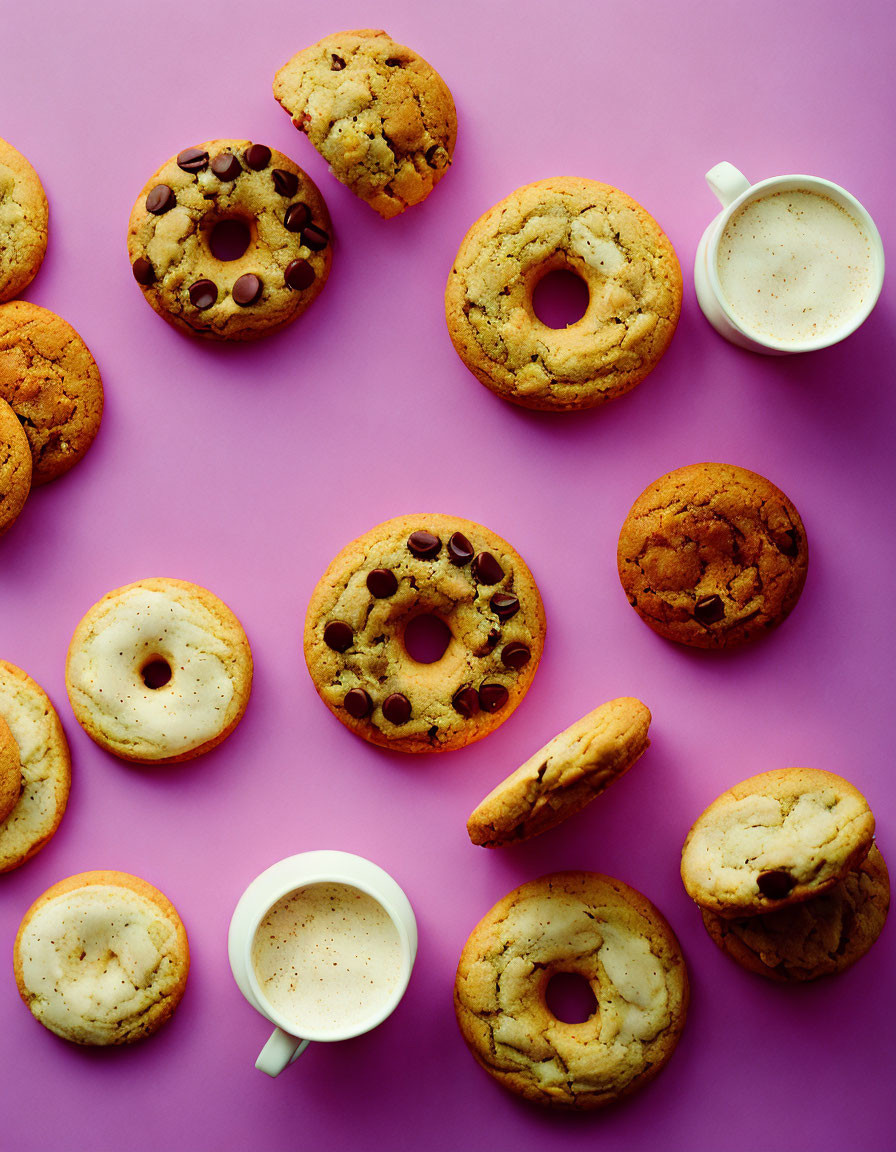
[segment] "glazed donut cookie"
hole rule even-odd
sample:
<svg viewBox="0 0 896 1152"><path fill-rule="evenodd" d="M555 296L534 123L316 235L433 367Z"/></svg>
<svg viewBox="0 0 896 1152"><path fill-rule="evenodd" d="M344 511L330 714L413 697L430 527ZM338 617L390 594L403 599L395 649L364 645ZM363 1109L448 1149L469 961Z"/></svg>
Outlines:
<svg viewBox="0 0 896 1152"><path fill-rule="evenodd" d="M154 310L180 330L214 340L249 341L280 329L298 317L316 298L326 282L331 262L331 224L325 204L313 181L291 160L266 146L243 140L219 139L185 149L165 163L147 182L131 212L127 246L134 276ZM244 243L245 250L233 259L229 258Z"/></svg>
<svg viewBox="0 0 896 1152"><path fill-rule="evenodd" d="M686 965L673 929L647 898L618 880L591 872L559 872L522 885L494 906L473 931L462 952L455 981L455 1010L461 1033L477 1062L505 1088L535 1103L563 1108L594 1109L634 1092L655 1076L671 1057L685 1024L689 993ZM555 1017L545 1001L548 984L556 973L576 973L588 981L597 1002L594 1013L582 1023L568 1023Z"/></svg>
<svg viewBox="0 0 896 1152"><path fill-rule="evenodd" d="M26 434L10 405L0 395L0 537L8 530L19 516L31 491L33 467L31 452Z"/></svg>
<svg viewBox="0 0 896 1152"><path fill-rule="evenodd" d="M649 374L668 347L677 325L682 297L682 277L676 254L659 225L638 203L616 188L587 179L554 178L523 186L489 210L472 226L462 242L448 279L445 301L448 328L454 347L470 371L488 388L511 402L531 409L570 410L592 407L627 393ZM581 319L563 329L552 329L537 319L532 300L534 288L546 274L563 268L577 274L588 288L589 303Z"/></svg>
<svg viewBox="0 0 896 1152"><path fill-rule="evenodd" d="M0 138L0 301L9 300L23 291L37 274L45 255L48 236L48 205L40 179L29 162L9 143Z"/></svg>
<svg viewBox="0 0 896 1152"><path fill-rule="evenodd" d="M234 729L245 711L251 688L253 665L248 641L238 620L225 604L206 589L178 579L148 578L109 592L89 610L77 626L69 647L66 668L66 686L75 717L90 737L104 749L126 760L148 763L172 763L196 757L217 745Z"/></svg>
<svg viewBox="0 0 896 1152"><path fill-rule="evenodd" d="M447 515L425 514L397 517L378 526L345 547L330 564L313 593L306 615L303 646L307 665L319 695L339 720L358 735L377 745L404 752L426 752L460 748L489 734L509 717L529 689L542 653L545 623L541 598L530 572L517 552L498 535L471 521ZM447 646L440 659L422 664L409 654L405 635L419 617L434 617L445 625Z"/></svg>
<svg viewBox="0 0 896 1152"><path fill-rule="evenodd" d="M162 893L140 878L116 871L92 871L75 875L53 885L36 900L23 918L14 945L14 971L20 995L38 1021L56 1035L77 1044L99 1046L129 1044L149 1036L171 1017L183 996L189 967L189 951L186 933L176 909Z"/></svg>
<svg viewBox="0 0 896 1152"><path fill-rule="evenodd" d="M4 756L17 760L20 779L20 791L14 806L0 823L0 873L15 869L35 855L54 835L62 819L68 800L71 778L71 760L63 729L53 706L43 689L23 671L10 663L0 661L0 713L14 743L14 750L7 742Z"/></svg>

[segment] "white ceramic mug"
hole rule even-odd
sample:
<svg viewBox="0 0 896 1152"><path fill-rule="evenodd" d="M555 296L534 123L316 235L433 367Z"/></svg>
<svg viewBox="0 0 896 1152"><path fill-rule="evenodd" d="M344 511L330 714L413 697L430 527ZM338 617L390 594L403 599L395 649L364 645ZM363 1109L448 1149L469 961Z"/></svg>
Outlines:
<svg viewBox="0 0 896 1152"><path fill-rule="evenodd" d="M884 256L880 235L868 212L852 195L838 185L820 178L803 175L778 176L751 184L739 170L729 163L721 162L706 174L707 183L724 208L704 231L697 250L694 274L696 293L702 311L714 328L729 341L749 350L770 355L787 355L827 347L849 336L869 315L879 296L883 282ZM841 317L814 335L801 339L783 338L750 326L733 308L720 283L719 248L727 225L742 208L775 193L815 192L844 210L863 235L867 244L867 287L852 309L844 309Z"/></svg>
<svg viewBox="0 0 896 1152"><path fill-rule="evenodd" d="M249 1003L276 1026L255 1065L270 1076L276 1076L303 1052L310 1041L335 1042L363 1034L384 1021L395 1010L408 985L417 950L417 927L411 904L395 880L381 868L360 856L340 851L321 850L302 853L281 860L254 879L239 899L232 918L228 936L228 954L234 978ZM335 1025L308 1028L273 1004L263 988L252 955L259 927L280 902L315 885L343 887L366 895L385 912L397 938L397 947L390 936L390 946L395 956L395 970L390 969L388 994L367 1012L359 1011L352 1019Z"/></svg>

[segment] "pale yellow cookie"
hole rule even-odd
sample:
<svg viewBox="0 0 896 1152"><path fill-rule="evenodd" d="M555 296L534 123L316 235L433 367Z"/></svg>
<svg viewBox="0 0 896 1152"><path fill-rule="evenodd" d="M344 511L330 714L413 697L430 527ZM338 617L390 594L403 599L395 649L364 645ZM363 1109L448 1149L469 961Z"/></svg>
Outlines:
<svg viewBox="0 0 896 1152"><path fill-rule="evenodd" d="M22 768L18 746L1 712L0 715L0 827L15 807L22 791Z"/></svg>
<svg viewBox="0 0 896 1152"><path fill-rule="evenodd" d="M39 178L30 163L7 141L0 139L0 301L9 300L23 291L33 279L40 267L46 251L48 234L48 209L47 200Z"/></svg>

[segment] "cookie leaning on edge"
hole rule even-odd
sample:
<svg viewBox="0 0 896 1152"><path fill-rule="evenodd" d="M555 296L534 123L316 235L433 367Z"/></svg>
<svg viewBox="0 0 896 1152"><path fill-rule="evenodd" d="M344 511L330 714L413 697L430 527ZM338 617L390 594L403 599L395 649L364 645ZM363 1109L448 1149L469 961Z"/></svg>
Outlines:
<svg viewBox="0 0 896 1152"><path fill-rule="evenodd" d="M11 406L0 396L0 537L12 526L24 507L31 490L33 465L32 456L27 437Z"/></svg>
<svg viewBox="0 0 896 1152"><path fill-rule="evenodd" d="M25 289L37 273L45 256L48 236L48 208L46 196L39 178L30 163L7 141L0 139L0 301L10 300Z"/></svg>

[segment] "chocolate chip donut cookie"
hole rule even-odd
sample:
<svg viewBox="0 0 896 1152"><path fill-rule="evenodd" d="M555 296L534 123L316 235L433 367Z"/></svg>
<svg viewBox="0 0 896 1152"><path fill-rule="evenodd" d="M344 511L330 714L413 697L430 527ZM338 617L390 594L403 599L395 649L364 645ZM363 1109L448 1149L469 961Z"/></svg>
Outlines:
<svg viewBox="0 0 896 1152"><path fill-rule="evenodd" d="M330 564L313 593L306 615L304 648L307 665L319 695L342 723L369 742L399 751L426 752L460 748L489 734L509 717L530 687L542 652L545 625L543 607L534 579L518 553L495 533L471 521L447 515L423 514L399 517L379 525L345 547ZM447 646L439 659L426 664L411 657L406 644L406 631L419 617L434 617L445 625Z"/></svg>
<svg viewBox="0 0 896 1152"><path fill-rule="evenodd" d="M66 686L75 717L92 739L102 747L125 760L156 764L171 763L194 758L216 746L232 732L245 712L251 688L253 665L248 641L240 623L228 607L208 590L184 581L167 578L147 578L109 592L89 610L77 626L69 647L66 668Z"/></svg>
<svg viewBox="0 0 896 1152"><path fill-rule="evenodd" d="M9 143L0 138L0 301L6 301L16 296L27 287L39 270L46 251L48 234L48 205L42 185L31 164Z"/></svg>
<svg viewBox="0 0 896 1152"><path fill-rule="evenodd" d="M582 808L628 770L650 745L647 735L651 717L645 705L635 698L619 698L594 709L548 743L485 797L468 819L467 830L473 844L492 847L523 840L552 828Z"/></svg>
<svg viewBox="0 0 896 1152"><path fill-rule="evenodd" d="M273 87L276 99L327 162L334 175L386 219L425 199L450 165L456 139L457 123L453 96L438 73L414 51L394 41L383 30L358 30L333 34L294 55L276 74Z"/></svg>
<svg viewBox="0 0 896 1152"><path fill-rule="evenodd" d="M668 347L678 322L682 292L681 272L675 252L659 225L639 204L618 189L587 179L555 178L524 186L486 212L469 230L460 247L448 280L445 299L447 325L454 347L470 371L493 392L523 407L547 410L587 409L625 394L648 375ZM563 329L552 329L539 320L531 303L535 286L546 274L564 268L583 279L589 291L589 304L581 319Z"/></svg>
<svg viewBox="0 0 896 1152"><path fill-rule="evenodd" d="M324 201L311 179L289 158L265 146L244 140L218 139L185 149L165 163L147 182L131 213L127 243L133 274L150 305L177 329L214 340L250 341L280 329L301 315L318 296L326 281L331 264L331 224Z"/></svg>
<svg viewBox="0 0 896 1152"><path fill-rule="evenodd" d="M562 1108L594 1109L630 1094L653 1078L672 1056L685 1022L689 992L685 962L672 928L647 898L618 880L588 872L559 872L523 885L501 900L474 929L462 952L455 982L455 1009L461 1033L477 1062L504 1087L536 1103ZM582 1023L567 1023L555 1017L546 1004L546 988L555 973L577 973L589 982L597 1004L594 1013Z"/></svg>
<svg viewBox="0 0 896 1152"><path fill-rule="evenodd" d="M14 945L14 971L20 996L37 1020L50 1031L73 1043L98 1046L130 1044L151 1035L172 1016L183 995L189 967L189 948L184 926L175 908L162 893L142 879L117 871L92 871L75 875L53 885L37 899L22 919Z"/></svg>
<svg viewBox="0 0 896 1152"><path fill-rule="evenodd" d="M752 471L728 464L702 463L679 468L650 484L634 503L620 531L617 557L620 580L631 605L646 624L663 637L687 645L712 649L732 647L754 640L782 622L796 606L806 578L808 561L807 535L794 505L773 483Z"/></svg>
<svg viewBox="0 0 896 1152"><path fill-rule="evenodd" d="M26 502L31 489L33 468L31 452L26 434L10 405L0 395L0 537L8 530L19 516Z"/></svg>

